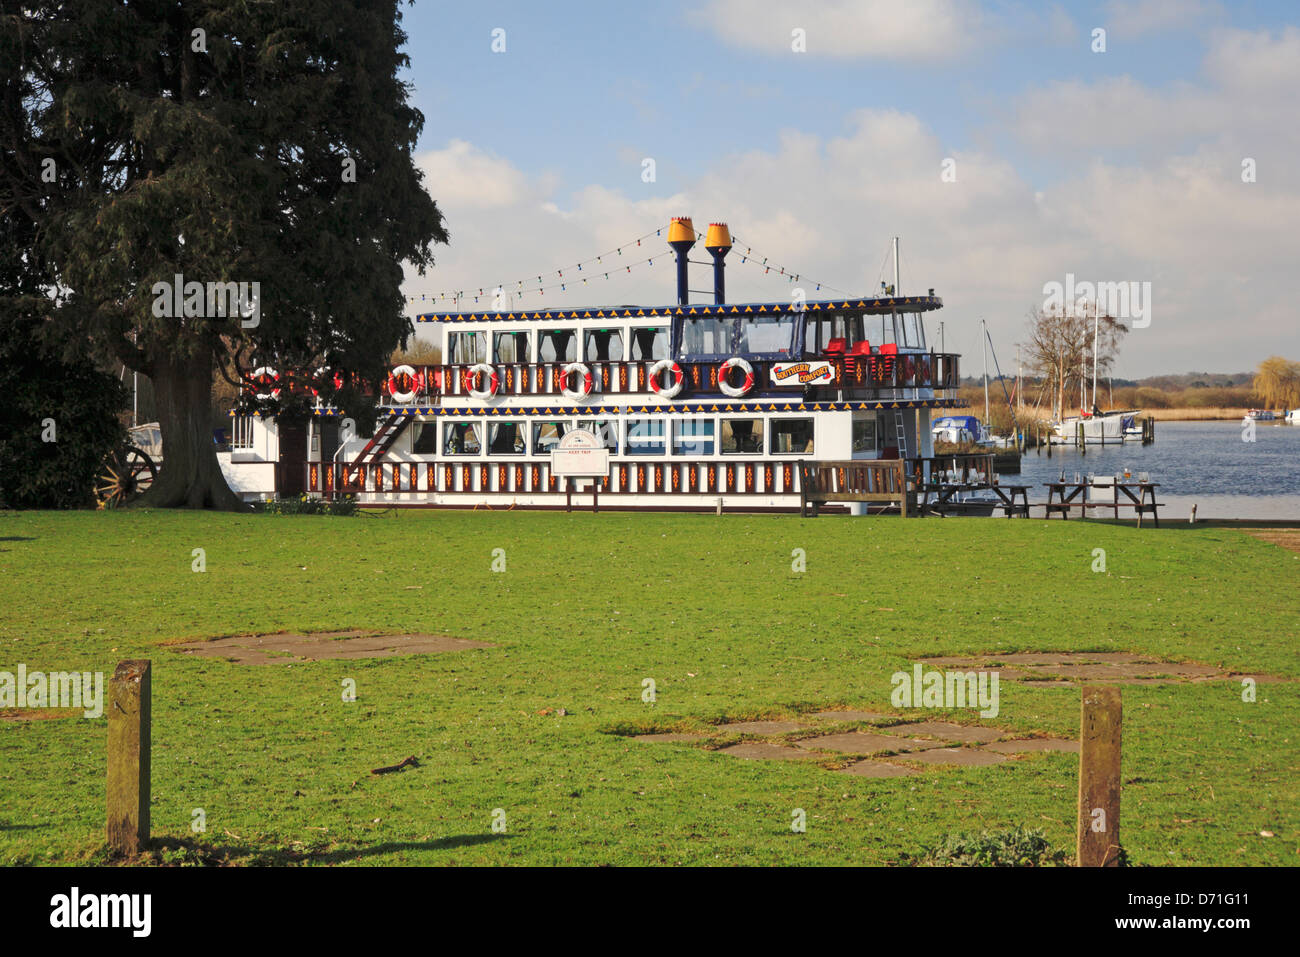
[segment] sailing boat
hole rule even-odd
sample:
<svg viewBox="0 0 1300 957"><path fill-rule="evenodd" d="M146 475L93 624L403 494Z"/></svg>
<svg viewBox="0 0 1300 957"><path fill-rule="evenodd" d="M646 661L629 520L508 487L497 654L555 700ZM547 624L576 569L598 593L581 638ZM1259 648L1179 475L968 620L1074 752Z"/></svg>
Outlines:
<svg viewBox="0 0 1300 957"><path fill-rule="evenodd" d="M1143 430L1137 420L1140 409L1132 409L1101 411L1097 403L1097 388L1099 321L1099 303L1094 301L1094 355L1091 410L1081 407L1086 396L1086 383L1081 383L1081 406L1079 416L1062 416L1053 425L1054 441L1058 444L1072 444L1077 443L1081 429L1084 442L1088 444L1112 444L1141 439Z"/></svg>
<svg viewBox="0 0 1300 957"><path fill-rule="evenodd" d="M932 422L932 435L934 441L955 444L969 444L982 448L991 448L998 445L989 428L990 416L987 359L987 336L984 320L981 320L983 343L983 383L985 398L985 414L982 421L974 415L953 415L940 417Z"/></svg>

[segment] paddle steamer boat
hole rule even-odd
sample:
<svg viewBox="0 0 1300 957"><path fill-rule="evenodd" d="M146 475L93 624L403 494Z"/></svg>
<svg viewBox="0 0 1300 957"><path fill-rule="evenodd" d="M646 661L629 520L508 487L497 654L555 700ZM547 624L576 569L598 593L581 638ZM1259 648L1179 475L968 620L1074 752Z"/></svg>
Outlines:
<svg viewBox="0 0 1300 957"><path fill-rule="evenodd" d="M597 490L601 508L692 510L798 510L800 462L851 464L903 461L910 483L928 482L933 461L931 410L957 408L958 356L930 349L923 316L943 306L931 288L924 296L902 296L884 283L879 296L848 299L734 304L725 302L725 260L732 242L725 224L711 224L704 245L713 258L714 303L689 303L687 254L698 238L689 218L673 219L667 239L677 258L677 301L673 305L429 313L417 318L434 326L443 364L393 367L381 396L377 429L370 438L351 437L337 411L320 405L301 435L289 439L300 461L287 460L273 420L253 418L235 424L235 461L241 447L263 462L279 453L278 494L356 495L363 505L518 508L565 508L571 480L581 493ZM573 432L600 450L606 469L601 476L572 480L552 469L553 455Z"/></svg>

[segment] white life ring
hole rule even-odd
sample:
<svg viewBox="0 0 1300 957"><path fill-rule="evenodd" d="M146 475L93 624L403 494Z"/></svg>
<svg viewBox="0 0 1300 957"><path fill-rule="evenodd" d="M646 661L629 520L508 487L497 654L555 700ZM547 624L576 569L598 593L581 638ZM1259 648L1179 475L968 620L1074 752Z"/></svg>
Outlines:
<svg viewBox="0 0 1300 957"><path fill-rule="evenodd" d="M718 381L720 389L725 395L735 398L742 397L753 389L755 380L753 368L751 364L742 357L733 357L720 364L718 372ZM746 374L743 384L739 387L732 386L727 380L728 373L733 368L739 368Z"/></svg>
<svg viewBox="0 0 1300 957"><path fill-rule="evenodd" d="M279 373L273 368L264 366L254 369L250 378L256 387L259 379L265 378L278 383L279 379ZM278 385L269 392L260 392L256 393L256 398L260 401L265 401L273 398L278 399L281 390Z"/></svg>
<svg viewBox="0 0 1300 957"><path fill-rule="evenodd" d="M469 367L465 372L463 378L463 384L471 396L481 400L490 398L495 395L499 387L499 378L493 367L485 363L479 363ZM487 384L484 388L477 388L476 384L479 375L483 375Z"/></svg>
<svg viewBox="0 0 1300 957"><path fill-rule="evenodd" d="M423 388L423 377L417 374L414 368L409 365L400 365L392 369L387 380L387 389L392 400L400 404L406 404L412 401ZM410 392L396 392L398 377L403 375L409 377L412 383Z"/></svg>
<svg viewBox="0 0 1300 957"><path fill-rule="evenodd" d="M581 362L572 362L563 366L561 370L562 392L565 397L571 399L585 399L591 394L594 388L594 379L592 373L587 365ZM582 382L580 389L571 389L569 385L569 376L575 372L581 374Z"/></svg>
<svg viewBox="0 0 1300 957"><path fill-rule="evenodd" d="M669 399L676 397L682 390L684 386L684 373L679 364L672 360L665 358L656 362L649 371L648 379L651 390L662 397ZM663 388L659 384L659 376L665 371L671 371L674 378L672 385Z"/></svg>

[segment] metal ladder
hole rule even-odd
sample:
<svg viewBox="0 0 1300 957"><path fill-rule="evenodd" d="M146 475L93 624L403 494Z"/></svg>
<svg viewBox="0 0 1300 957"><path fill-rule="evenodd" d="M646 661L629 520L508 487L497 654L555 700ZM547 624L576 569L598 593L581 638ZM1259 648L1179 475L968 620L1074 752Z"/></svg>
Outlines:
<svg viewBox="0 0 1300 957"><path fill-rule="evenodd" d="M895 410L894 413L899 456L900 459L906 460L907 454L906 434L904 420L902 410Z"/></svg>

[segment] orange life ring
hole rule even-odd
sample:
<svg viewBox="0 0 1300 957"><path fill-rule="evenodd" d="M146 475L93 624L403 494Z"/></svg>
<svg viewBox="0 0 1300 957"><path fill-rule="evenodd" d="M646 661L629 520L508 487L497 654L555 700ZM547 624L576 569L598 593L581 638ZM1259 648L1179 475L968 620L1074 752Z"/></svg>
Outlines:
<svg viewBox="0 0 1300 957"><path fill-rule="evenodd" d="M478 363L467 368L463 375L463 382L465 389L476 399L488 399L496 394L500 384L496 370L486 363ZM487 384L485 388L477 388L477 380L480 375L485 376Z"/></svg>
<svg viewBox="0 0 1300 957"><path fill-rule="evenodd" d="M679 364L669 359L661 359L652 366L648 375L648 379L651 390L662 397L670 399L675 397L684 389L685 377L684 372ZM659 376L665 371L670 371L674 378L673 384L663 388L659 383Z"/></svg>
<svg viewBox="0 0 1300 957"><path fill-rule="evenodd" d="M740 357L733 357L720 364L718 371L718 383L721 391L729 397L739 398L751 391L754 386L755 378L752 366L744 359ZM733 368L739 368L746 374L743 384L739 387L732 386L728 380L728 373Z"/></svg>

